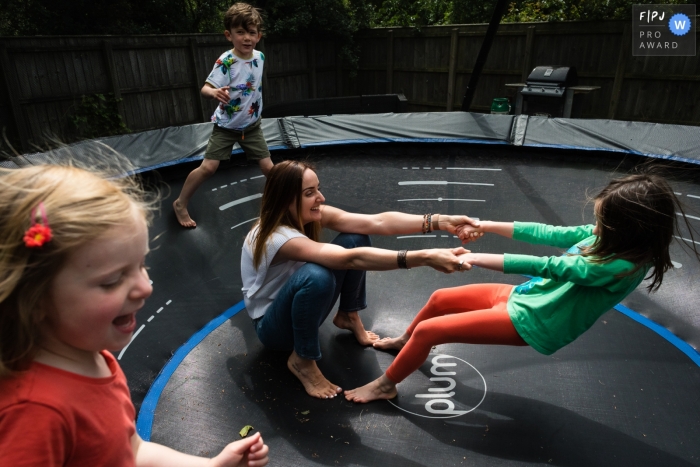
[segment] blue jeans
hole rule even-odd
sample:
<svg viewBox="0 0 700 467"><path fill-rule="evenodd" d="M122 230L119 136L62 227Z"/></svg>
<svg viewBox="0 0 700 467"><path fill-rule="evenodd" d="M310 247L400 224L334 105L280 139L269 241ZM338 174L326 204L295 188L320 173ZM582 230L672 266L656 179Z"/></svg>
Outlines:
<svg viewBox="0 0 700 467"><path fill-rule="evenodd" d="M294 273L280 290L276 298L263 317L253 321L259 339L269 349L290 351L294 349L299 356L305 359L320 360L321 356L319 337L319 328L333 308L336 301L340 295L339 311L354 312L366 308L366 271L350 270L332 270L314 263L307 263ZM372 246L368 235L340 233L331 243L350 249L357 247Z"/></svg>

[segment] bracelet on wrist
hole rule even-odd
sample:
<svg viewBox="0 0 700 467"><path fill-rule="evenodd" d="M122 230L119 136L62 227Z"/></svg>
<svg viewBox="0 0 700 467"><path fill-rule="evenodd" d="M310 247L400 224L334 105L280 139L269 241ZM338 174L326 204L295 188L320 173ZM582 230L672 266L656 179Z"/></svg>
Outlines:
<svg viewBox="0 0 700 467"><path fill-rule="evenodd" d="M425 234L429 233L433 231L432 226L432 213L428 213L423 215L423 218L422 233Z"/></svg>
<svg viewBox="0 0 700 467"><path fill-rule="evenodd" d="M398 268L401 269L411 269L408 267L407 260L407 250L399 250L397 254L397 260Z"/></svg>

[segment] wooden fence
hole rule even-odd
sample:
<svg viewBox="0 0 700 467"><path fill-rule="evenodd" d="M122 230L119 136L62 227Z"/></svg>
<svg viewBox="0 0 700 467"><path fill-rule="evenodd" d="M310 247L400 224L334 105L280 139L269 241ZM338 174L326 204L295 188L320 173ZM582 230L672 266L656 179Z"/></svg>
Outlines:
<svg viewBox="0 0 700 467"><path fill-rule="evenodd" d="M27 151L43 145L47 138L65 139L66 125L82 95L112 94L120 100L117 110L131 132L208 121L216 105L214 101L200 98L200 90L215 61L231 45L221 34L203 35L38 37L0 38L0 64L2 68L0 79L0 126L8 128L12 140L19 143L22 150ZM257 47L267 55L263 83L265 105L318 97L339 96L343 73L339 69L338 50L333 42L277 41L262 41Z"/></svg>
<svg viewBox="0 0 700 467"><path fill-rule="evenodd" d="M0 124L25 152L44 142L47 135L60 137L81 95L111 93L120 99L119 112L131 132L207 121L217 103L201 99L199 91L216 58L231 45L220 34L202 35L41 37L0 38ZM501 24L476 90L472 110L487 112L494 97L513 97L514 91L505 84L522 82L535 65L564 65L577 67L580 85L600 86L599 90L582 97L580 113L582 118L609 118L700 126L700 60L696 57L633 57L629 21ZM486 29L486 25L461 25L421 28L383 28L361 31L355 36L359 49L359 66L356 79L350 79L350 68L340 63L338 46L330 41L262 41L259 46L266 56L264 87L265 105L311 98L367 94L404 93L411 111L441 111L458 110Z"/></svg>
<svg viewBox="0 0 700 467"><path fill-rule="evenodd" d="M576 66L580 85L600 86L600 90L584 95L581 101L581 117L658 122L700 126L700 61L699 57L636 57L632 56L631 25L629 21L607 21L603 22L517 23L500 25L478 84L471 109L488 113L493 97L514 97L515 90L505 84L524 82L533 67L541 65ZM420 30L409 28L383 28L361 31L356 37L361 51L355 91L365 94L386 93L404 93L411 111L458 110L488 25L428 26Z"/></svg>

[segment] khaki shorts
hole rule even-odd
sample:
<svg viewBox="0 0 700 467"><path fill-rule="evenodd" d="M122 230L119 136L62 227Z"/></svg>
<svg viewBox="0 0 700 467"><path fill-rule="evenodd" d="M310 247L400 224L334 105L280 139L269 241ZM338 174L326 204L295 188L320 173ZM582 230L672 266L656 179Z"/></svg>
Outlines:
<svg viewBox="0 0 700 467"><path fill-rule="evenodd" d="M245 153L248 160L255 161L261 160L271 156L265 140L261 126L260 120L249 127L241 131L222 128L215 124L210 138L207 147L204 158L222 161L231 159L233 144L238 143Z"/></svg>

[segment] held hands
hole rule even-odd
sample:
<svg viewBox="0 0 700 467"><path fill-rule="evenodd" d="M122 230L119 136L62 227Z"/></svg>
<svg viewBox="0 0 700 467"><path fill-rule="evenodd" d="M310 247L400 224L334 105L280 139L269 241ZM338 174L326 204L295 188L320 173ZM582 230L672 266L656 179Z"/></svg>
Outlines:
<svg viewBox="0 0 700 467"><path fill-rule="evenodd" d="M457 227L455 234L459 237L463 244L476 240L484 235L484 231L480 225L472 225L464 224Z"/></svg>
<svg viewBox="0 0 700 467"><path fill-rule="evenodd" d="M457 235L464 244L474 241L484 235L480 225L479 221L469 218L471 217L460 215L461 216L440 215L439 219L439 223L441 230L445 230L454 235Z"/></svg>
<svg viewBox="0 0 700 467"><path fill-rule="evenodd" d="M450 249L437 249L427 250L429 254L429 259L427 265L438 271L449 274L454 272L465 271L471 269L471 265L462 258L471 251L461 247Z"/></svg>
<svg viewBox="0 0 700 467"><path fill-rule="evenodd" d="M264 443L260 433L256 433L252 436L238 441L233 442L226 446L219 455L211 459L208 465L211 467L262 467L268 464L268 457L269 447Z"/></svg>

